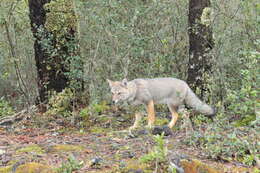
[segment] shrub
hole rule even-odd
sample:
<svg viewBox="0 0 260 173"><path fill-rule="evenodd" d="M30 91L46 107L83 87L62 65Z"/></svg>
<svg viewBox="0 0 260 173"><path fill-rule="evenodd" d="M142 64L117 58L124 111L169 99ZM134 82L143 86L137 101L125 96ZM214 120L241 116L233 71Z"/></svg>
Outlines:
<svg viewBox="0 0 260 173"><path fill-rule="evenodd" d="M164 136L164 134L160 135L156 135L154 138L156 144L153 149L152 151L145 155L140 158L140 161L143 163L147 163L151 165L152 165L153 169L155 167L158 167L154 165L160 165L160 168L163 169L168 169L164 166L168 167L168 161L167 157L168 151L167 147L165 146L165 142L163 138Z"/></svg>
<svg viewBox="0 0 260 173"><path fill-rule="evenodd" d="M14 111L12 107L10 105L8 101L6 101L2 96L0 99L0 117L10 115L14 113Z"/></svg>
<svg viewBox="0 0 260 173"><path fill-rule="evenodd" d="M83 161L80 161L80 162L73 157L74 156L70 156L67 160L67 161L62 163L61 167L57 168L57 173L71 173L77 170L78 170L83 167Z"/></svg>
<svg viewBox="0 0 260 173"><path fill-rule="evenodd" d="M228 94L229 92L227 99L229 103L230 103L228 107L228 111L235 115L239 121L235 122L235 126L242 126L247 125L252 121L256 119L256 115L260 106L259 97L258 99L259 93L259 89L258 87L260 74L259 71L258 63L260 55L260 52L256 51L244 51L243 53L242 51L241 63L244 63L244 68L240 70L241 76L241 85L239 89L233 90L229 89ZM260 43L256 44L260 46Z"/></svg>
<svg viewBox="0 0 260 173"><path fill-rule="evenodd" d="M238 128L234 127L230 124L226 123L228 122L227 118L224 118L223 115L219 115L219 116L215 123L209 124L205 131L194 131L194 133L185 140L185 143L201 149L205 152L208 157L214 159L218 160L219 159L223 160L230 161L234 160L250 166L255 164L255 158L259 157L259 149L256 147L259 146L259 136L258 134L260 122L259 118L251 123L249 127L242 127Z"/></svg>
<svg viewBox="0 0 260 173"><path fill-rule="evenodd" d="M71 89L65 88L62 92L58 93L55 92L51 97L49 100L48 104L49 106L48 111L45 113L48 115L61 115L65 117L72 115L73 107L73 101L74 95Z"/></svg>

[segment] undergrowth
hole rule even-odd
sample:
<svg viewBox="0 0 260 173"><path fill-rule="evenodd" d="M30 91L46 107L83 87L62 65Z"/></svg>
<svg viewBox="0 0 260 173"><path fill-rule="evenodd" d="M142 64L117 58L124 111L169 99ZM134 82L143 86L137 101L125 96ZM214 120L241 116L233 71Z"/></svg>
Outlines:
<svg viewBox="0 0 260 173"><path fill-rule="evenodd" d="M240 52L240 60L244 67L240 71L241 79L239 82L240 86L235 89L230 87L226 102L226 107L225 111L221 111L215 119L214 117L214 123L209 123L206 121L202 121L199 117L194 119L194 125L198 127L204 126L204 130L196 130L185 140L186 144L202 149L206 154L210 158L218 160L235 161L253 167L260 158L259 150L260 142L259 132L260 130L260 118L259 109L260 105L259 98L259 91L258 86L260 77L258 64L260 52L253 50ZM256 46L260 46L260 41L256 42Z"/></svg>
<svg viewBox="0 0 260 173"><path fill-rule="evenodd" d="M260 52L252 50L248 51L245 51L241 52L241 63L245 64L244 65L244 68L240 70L241 78L241 84L239 88L240 89L229 89L228 94L227 100L230 104L228 105L227 110L229 113L234 115L233 117L238 120L234 122L235 127L244 126L245 126L251 123L250 122L255 120L257 115L260 116L259 111L260 107L259 96L260 92L259 91L259 86L260 73L258 64L260 55ZM256 43L256 47L260 45L260 41Z"/></svg>
<svg viewBox="0 0 260 173"><path fill-rule="evenodd" d="M57 93L53 93L49 100L48 105L48 109L46 113L44 114L51 115L61 115L65 117L69 116L71 115L73 110L73 106L72 102L73 102L74 95L71 89L67 88L62 91L63 92Z"/></svg>
<svg viewBox="0 0 260 173"><path fill-rule="evenodd" d="M72 156L71 156L66 160L68 161L63 162L61 166L58 168L56 170L57 173L71 173L80 169L83 167L83 161L79 161L77 160Z"/></svg>
<svg viewBox="0 0 260 173"><path fill-rule="evenodd" d="M259 150L260 142L259 134L260 128L260 119L258 118L254 121L251 122L249 126L243 127L234 127L232 124L228 123L228 119L223 116L225 115L218 115L214 122L207 125L205 130L195 130L190 136L186 138L185 143L194 147L199 148L204 151L208 158L216 160L235 161L250 166L254 166L256 163L256 159L260 158Z"/></svg>
<svg viewBox="0 0 260 173"><path fill-rule="evenodd" d="M151 168L155 169L154 172L172 172L172 173L176 172L176 169L169 166L169 162L167 157L168 151L168 150L165 144L164 137L164 133L160 134L162 135L158 135L154 136L155 144L154 148L148 153L144 155L140 158L140 162L143 163L149 164Z"/></svg>
<svg viewBox="0 0 260 173"><path fill-rule="evenodd" d="M13 108L11 106L8 101L6 101L2 96L0 99L0 117L5 116L7 116L13 114L14 112Z"/></svg>

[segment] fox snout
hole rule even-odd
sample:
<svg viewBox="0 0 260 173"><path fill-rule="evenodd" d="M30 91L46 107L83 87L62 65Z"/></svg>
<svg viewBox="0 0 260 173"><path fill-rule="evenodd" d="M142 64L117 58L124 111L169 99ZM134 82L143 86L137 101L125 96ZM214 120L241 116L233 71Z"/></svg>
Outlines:
<svg viewBox="0 0 260 173"><path fill-rule="evenodd" d="M112 99L112 103L114 104L118 103L118 100L116 100Z"/></svg>
<svg viewBox="0 0 260 173"><path fill-rule="evenodd" d="M115 104L116 104L123 101L124 99L125 101L125 99L123 94L116 94L118 93L112 95L112 103Z"/></svg>

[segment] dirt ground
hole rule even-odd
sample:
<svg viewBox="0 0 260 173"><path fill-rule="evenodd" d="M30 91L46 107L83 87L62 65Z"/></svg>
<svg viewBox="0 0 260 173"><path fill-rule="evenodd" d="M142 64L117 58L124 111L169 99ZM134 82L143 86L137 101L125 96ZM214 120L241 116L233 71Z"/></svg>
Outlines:
<svg viewBox="0 0 260 173"><path fill-rule="evenodd" d="M50 173L53 168L59 168L69 163L67 158L72 158L74 165L81 165L75 172L79 173L92 172L117 172L122 167L127 167L130 162L135 162L143 155L147 153L153 148L154 144L153 135L145 133L130 137L128 132L121 130L126 128L131 122L120 121L126 126L119 129L112 129L108 127L107 131L96 129L96 131L91 131L79 129L58 120L51 120L39 117L36 122L33 118L22 121L13 125L0 128L0 173L11 172L22 172L31 169L41 173L40 169L47 169ZM220 172L250 172L251 169L247 169L244 165L240 165L237 163L217 161L208 159L202 152L183 144L183 140L186 134L186 129L180 129L173 132L171 136L165 137L166 145L169 151L183 155L192 159L196 159L214 168ZM32 166L41 167L36 169ZM107 122L112 121L109 118Z"/></svg>

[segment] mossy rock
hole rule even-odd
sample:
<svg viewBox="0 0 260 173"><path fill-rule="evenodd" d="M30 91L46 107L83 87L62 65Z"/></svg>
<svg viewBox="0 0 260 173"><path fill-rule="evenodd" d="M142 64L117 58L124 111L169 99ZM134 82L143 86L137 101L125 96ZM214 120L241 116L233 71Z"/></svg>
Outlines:
<svg viewBox="0 0 260 173"><path fill-rule="evenodd" d="M31 152L38 154L42 154L46 152L39 146L37 145L30 145L28 146L27 146L23 148L18 149L16 152L16 153L20 153Z"/></svg>
<svg viewBox="0 0 260 173"><path fill-rule="evenodd" d="M185 160L181 160L181 165L185 172L194 173L221 173L221 172L213 168L208 165L201 162L197 160L190 160L192 161Z"/></svg>
<svg viewBox="0 0 260 173"><path fill-rule="evenodd" d="M31 163L26 163L21 165L16 169L15 173L55 173L55 171L50 167L49 166L34 162L29 162Z"/></svg>
<svg viewBox="0 0 260 173"><path fill-rule="evenodd" d="M10 173L12 169L12 166L8 166L0 168L0 173Z"/></svg>
<svg viewBox="0 0 260 173"><path fill-rule="evenodd" d="M52 147L51 151L56 152L71 152L76 151L80 152L78 151L83 151L85 148L83 146L77 145L61 144L57 145L52 146Z"/></svg>

